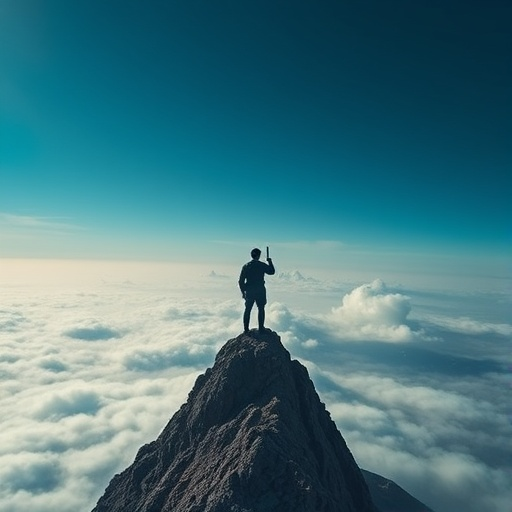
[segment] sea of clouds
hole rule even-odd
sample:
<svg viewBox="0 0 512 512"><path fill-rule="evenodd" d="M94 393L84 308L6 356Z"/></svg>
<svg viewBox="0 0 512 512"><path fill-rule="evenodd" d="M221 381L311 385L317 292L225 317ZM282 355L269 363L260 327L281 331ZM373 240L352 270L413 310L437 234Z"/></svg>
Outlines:
<svg viewBox="0 0 512 512"><path fill-rule="evenodd" d="M135 274L131 266L115 273L94 271L81 279L61 279L72 272L55 266L45 279L4 277L0 285L0 405L1 409L0 478L0 512L90 512L112 476L130 464L140 446L154 439L185 400L197 376L211 366L221 345L241 332L242 301L236 286L237 272L216 271L185 278L182 272L166 276L164 270ZM268 279L267 326L278 332L292 356L306 365L317 389L360 466L391 479L438 512L509 512L512 501L512 416L510 355L512 327L507 317L511 302L507 294L415 289L375 279L360 283L320 281L292 271ZM52 271L61 278L51 280Z"/></svg>

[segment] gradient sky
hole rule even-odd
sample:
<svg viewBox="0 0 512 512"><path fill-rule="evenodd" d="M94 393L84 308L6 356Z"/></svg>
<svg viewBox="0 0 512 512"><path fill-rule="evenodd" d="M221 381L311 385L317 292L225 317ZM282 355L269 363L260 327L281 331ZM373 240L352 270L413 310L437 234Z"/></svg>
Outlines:
<svg viewBox="0 0 512 512"><path fill-rule="evenodd" d="M279 274L269 280L268 326L279 331L294 357L308 360L313 379L361 465L396 481L438 511L501 512L510 502L510 399L512 159L511 3L506 1L442 0L256 0L0 0L0 370L3 447L0 457L0 508L18 512L28 509L53 512L58 502L72 511L90 508L113 475L128 465L140 445L153 439L226 339L240 333L243 303L236 285L239 270L254 245L270 245ZM293 280L297 268L306 279Z"/></svg>
<svg viewBox="0 0 512 512"><path fill-rule="evenodd" d="M64 257L189 258L213 241L248 244L330 241L352 247L449 251L480 251L487 256L505 255L510 247L512 135L510 4L502 1L333 1L132 1L2 0L0 7L0 225L2 257Z"/></svg>

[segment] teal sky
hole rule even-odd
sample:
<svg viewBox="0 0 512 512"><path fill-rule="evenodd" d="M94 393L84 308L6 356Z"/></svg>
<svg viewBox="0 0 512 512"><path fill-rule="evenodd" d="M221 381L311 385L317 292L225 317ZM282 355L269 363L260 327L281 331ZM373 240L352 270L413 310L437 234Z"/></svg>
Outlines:
<svg viewBox="0 0 512 512"><path fill-rule="evenodd" d="M510 5L502 1L316 1L136 1L0 0L0 235L3 239L0 257L146 258L151 259L193 258L215 241L238 244L333 242L341 247L411 251L476 251L489 257L504 256L510 248L512 136Z"/></svg>

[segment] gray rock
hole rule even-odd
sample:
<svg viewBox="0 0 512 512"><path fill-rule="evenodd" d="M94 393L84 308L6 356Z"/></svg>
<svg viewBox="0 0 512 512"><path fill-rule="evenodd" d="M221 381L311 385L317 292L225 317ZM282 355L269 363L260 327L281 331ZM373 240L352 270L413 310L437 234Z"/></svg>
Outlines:
<svg viewBox="0 0 512 512"><path fill-rule="evenodd" d="M218 353L214 366L198 378L186 402L175 414L157 439L141 448L131 466L113 479L92 512L376 512L367 485L346 444L319 398L304 366L291 358L277 334L270 331L263 334L253 331L228 341Z"/></svg>
<svg viewBox="0 0 512 512"><path fill-rule="evenodd" d="M362 473L367 483L373 500L375 504L380 512L433 512L433 510L412 496L394 482L382 476L363 469Z"/></svg>

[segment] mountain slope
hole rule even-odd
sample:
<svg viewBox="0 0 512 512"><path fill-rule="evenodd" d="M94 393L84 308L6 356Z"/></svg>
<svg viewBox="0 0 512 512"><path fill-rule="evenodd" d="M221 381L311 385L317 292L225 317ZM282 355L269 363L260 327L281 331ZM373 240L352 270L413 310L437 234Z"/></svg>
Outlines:
<svg viewBox="0 0 512 512"><path fill-rule="evenodd" d="M362 470L363 475L367 483L373 500L375 504L380 512L432 512L434 511L412 496L394 482L379 475L366 470Z"/></svg>
<svg viewBox="0 0 512 512"><path fill-rule="evenodd" d="M133 464L112 480L93 512L321 512L376 512L367 485L346 444L319 398L304 366L292 359L275 332L261 334L251 331L227 342L218 353L214 366L198 378L186 402L176 413L156 440L140 449Z"/></svg>

